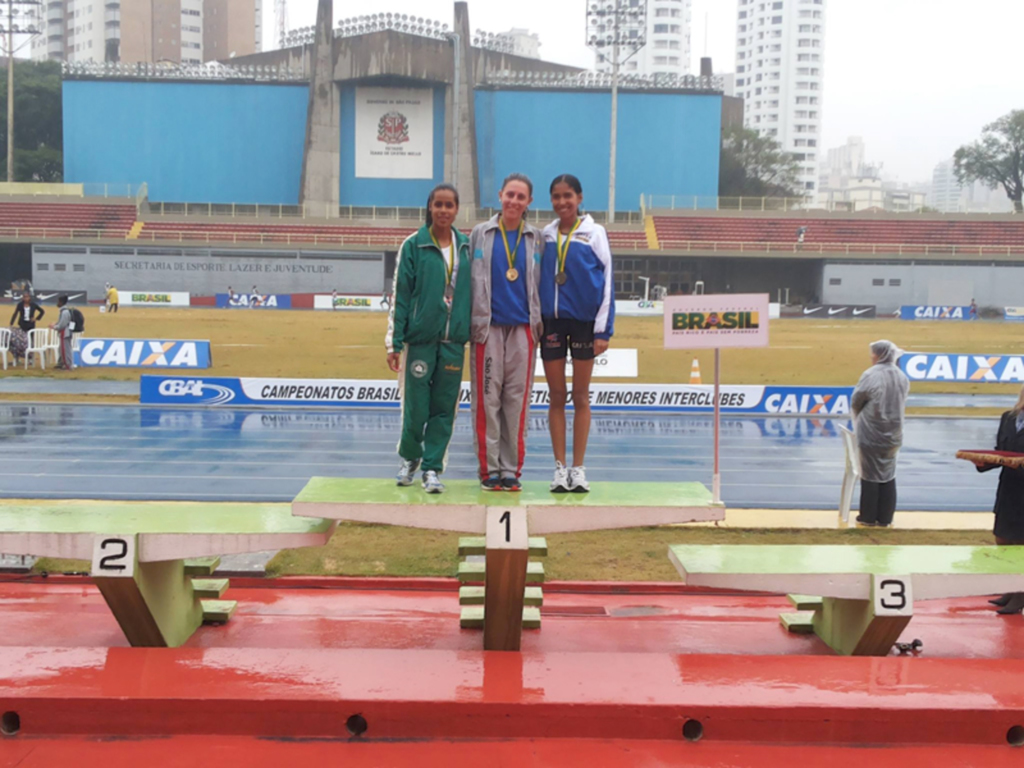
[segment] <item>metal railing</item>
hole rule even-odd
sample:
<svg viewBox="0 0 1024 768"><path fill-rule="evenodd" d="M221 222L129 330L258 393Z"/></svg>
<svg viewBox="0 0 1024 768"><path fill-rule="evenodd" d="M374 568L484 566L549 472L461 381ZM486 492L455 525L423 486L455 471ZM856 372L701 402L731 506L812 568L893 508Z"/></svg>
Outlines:
<svg viewBox="0 0 1024 768"><path fill-rule="evenodd" d="M795 243L724 241L702 241L680 240L659 236L659 250L743 253L785 253L830 255L834 254L875 255L883 256L898 255L960 255L993 256L1024 254L1024 244L1012 245L966 245L848 243Z"/></svg>
<svg viewBox="0 0 1024 768"><path fill-rule="evenodd" d="M945 215L990 217L1011 215L1012 211L997 212L941 211L926 206L910 207L901 207L897 210L858 209L855 202L848 201L815 202L808 198L760 197L732 197L665 195L642 194L640 202L641 211L651 215L661 211L702 211L783 212L832 213L854 214L865 217L876 216L880 214L925 215L945 216Z"/></svg>
<svg viewBox="0 0 1024 768"><path fill-rule="evenodd" d="M157 202L149 201L143 208L148 218L163 217L208 217L263 219L323 219L329 222L342 221L356 221L395 222L410 226L425 221L426 208L416 207L354 206L339 206L334 216L330 206L300 205L281 205L217 203ZM457 220L458 225L471 225L488 219L500 212L499 208L484 207L480 208L461 208ZM544 226L557 217L553 210L529 210L526 215L527 221L536 225ZM616 212L616 224L627 225L644 225L644 213L636 211ZM607 211L587 211L599 224L607 220Z"/></svg>

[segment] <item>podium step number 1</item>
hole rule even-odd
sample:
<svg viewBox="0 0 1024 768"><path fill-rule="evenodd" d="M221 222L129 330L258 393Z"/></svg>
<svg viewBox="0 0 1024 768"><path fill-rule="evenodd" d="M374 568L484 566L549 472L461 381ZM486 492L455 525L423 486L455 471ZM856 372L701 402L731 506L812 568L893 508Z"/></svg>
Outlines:
<svg viewBox="0 0 1024 768"><path fill-rule="evenodd" d="M529 543L526 508L521 507L488 507L486 521L484 640L484 650L519 651L521 642L524 600L529 552Z"/></svg>

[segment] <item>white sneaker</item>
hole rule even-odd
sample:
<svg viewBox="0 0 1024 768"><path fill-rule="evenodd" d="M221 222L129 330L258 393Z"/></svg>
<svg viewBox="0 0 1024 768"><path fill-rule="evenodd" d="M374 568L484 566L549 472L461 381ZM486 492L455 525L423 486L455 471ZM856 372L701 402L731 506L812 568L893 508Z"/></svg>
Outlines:
<svg viewBox="0 0 1024 768"><path fill-rule="evenodd" d="M574 493L586 493L590 490L588 482L586 478L584 465L583 466L573 467L568 470L568 490Z"/></svg>
<svg viewBox="0 0 1024 768"><path fill-rule="evenodd" d="M396 484L399 486L411 486L415 481L415 473L420 464L420 460L403 460L396 477Z"/></svg>
<svg viewBox="0 0 1024 768"><path fill-rule="evenodd" d="M428 470L423 473L422 488L428 493L437 494L445 492L445 486L440 480L436 471Z"/></svg>
<svg viewBox="0 0 1024 768"><path fill-rule="evenodd" d="M550 491L554 493L564 493L570 490L568 470L561 462L556 461L556 465L553 480L550 485Z"/></svg>

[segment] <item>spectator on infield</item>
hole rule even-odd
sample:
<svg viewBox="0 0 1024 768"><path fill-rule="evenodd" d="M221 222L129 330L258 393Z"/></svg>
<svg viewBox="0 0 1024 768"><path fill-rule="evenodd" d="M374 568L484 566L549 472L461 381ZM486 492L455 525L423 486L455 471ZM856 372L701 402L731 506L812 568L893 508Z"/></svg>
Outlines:
<svg viewBox="0 0 1024 768"><path fill-rule="evenodd" d="M470 361L472 389L471 405L475 454L478 460L480 482L485 491L522 491L520 477L525 458L528 415L532 393L537 341L542 330L539 290L540 264L544 243L541 232L523 220L534 193L532 183L524 174L514 173L506 178L499 193L501 213L474 228L469 239L472 253L472 315Z"/></svg>
<svg viewBox="0 0 1024 768"><path fill-rule="evenodd" d="M583 465L590 429L590 384L595 357L606 351L613 332L615 309L611 252L605 229L580 210L584 196L579 179L569 173L555 177L550 186L552 207L559 217L543 230L545 241L541 267L540 295L543 320L541 354L549 390L549 425L555 461L554 477L549 489L553 492L588 492L589 486ZM573 464L566 467L566 359L571 349L573 364Z"/></svg>
<svg viewBox="0 0 1024 768"><path fill-rule="evenodd" d="M118 312L119 302L119 296L117 288L113 284L108 284L105 297L107 306L107 311L115 313Z"/></svg>
<svg viewBox="0 0 1024 768"><path fill-rule="evenodd" d="M21 300L16 306L10 322L12 326L16 323L21 330L27 334L31 330L35 329L37 321L42 319L45 314L43 308L32 300L32 296L28 291L24 291L21 296Z"/></svg>
<svg viewBox="0 0 1024 768"><path fill-rule="evenodd" d="M890 341L880 340L869 345L873 365L862 374L854 390L851 401L851 407L855 420L855 433L861 460L861 495L857 523L870 527L886 527L891 526L896 506L896 471L897 455L902 443L905 405L909 387L909 380L896 364L903 352Z"/></svg>
<svg viewBox="0 0 1024 768"><path fill-rule="evenodd" d="M402 461L396 479L399 486L413 485L417 469L423 470L422 485L427 493L442 493L445 488L439 477L444 471L460 395L466 343L470 333L471 295L469 240L453 226L459 207L458 191L448 183L434 187L428 198L426 224L402 243L395 266L393 295L386 338L387 360L390 369L398 374L402 408L402 426L398 452Z"/></svg>
<svg viewBox="0 0 1024 768"><path fill-rule="evenodd" d="M55 368L69 370L74 369L72 349L72 336L74 332L71 309L68 305L68 296L63 294L58 297L57 304L60 313L58 321L49 327L57 331L60 337L58 362Z"/></svg>

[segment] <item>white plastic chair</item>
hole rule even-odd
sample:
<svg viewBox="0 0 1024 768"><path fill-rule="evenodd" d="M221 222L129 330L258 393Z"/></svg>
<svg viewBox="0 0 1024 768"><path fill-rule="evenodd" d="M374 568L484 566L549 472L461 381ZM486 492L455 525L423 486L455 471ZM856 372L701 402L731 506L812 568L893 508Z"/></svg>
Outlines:
<svg viewBox="0 0 1024 768"><path fill-rule="evenodd" d="M7 371L7 359L9 352L11 336L11 330L8 328L0 328L0 353L2 353L2 364L3 370Z"/></svg>
<svg viewBox="0 0 1024 768"><path fill-rule="evenodd" d="M25 369L27 370L29 363L30 356L34 354L36 359L40 362L42 369L45 370L45 357L47 352L50 348L49 343L50 334L52 333L51 329L45 328L36 328L28 331L28 343L25 355Z"/></svg>
<svg viewBox="0 0 1024 768"><path fill-rule="evenodd" d="M73 333L72 338L72 351L76 352L80 351L81 339L83 335L82 333Z"/></svg>
<svg viewBox="0 0 1024 768"><path fill-rule="evenodd" d="M53 355L53 363L55 367L60 361L60 346L61 336L60 332L52 329L46 329L50 332L47 338L47 350L52 351Z"/></svg>
<svg viewBox="0 0 1024 768"><path fill-rule="evenodd" d="M859 482L861 475L861 464L858 446L853 432L840 424L839 429L843 440L845 451L845 470L842 484L839 510L840 518L844 524L849 522L849 518L854 491Z"/></svg>

